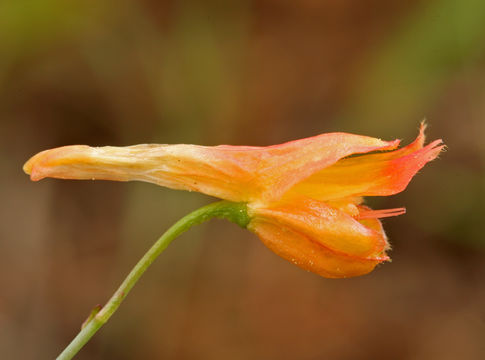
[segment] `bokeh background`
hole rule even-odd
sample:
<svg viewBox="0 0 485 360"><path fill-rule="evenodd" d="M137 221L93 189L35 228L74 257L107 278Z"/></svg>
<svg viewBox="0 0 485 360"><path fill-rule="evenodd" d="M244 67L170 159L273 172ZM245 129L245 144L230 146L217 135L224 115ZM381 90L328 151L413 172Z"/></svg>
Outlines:
<svg viewBox="0 0 485 360"><path fill-rule="evenodd" d="M0 0L0 358L5 359L53 359L72 338L93 307L107 300L133 265L164 230L180 217L213 200L204 195L167 190L150 184L45 180L34 184L21 172L22 163L39 150L68 144L123 145L142 143L175 143L268 145L330 131L343 131L409 142L416 136L420 120L428 118L428 139L443 138L449 150L419 173L404 193L388 198L368 199L377 208L407 206L407 215L383 220L393 246L392 261L367 276L344 280L329 280L301 270L273 254L252 234L229 223L214 221L193 229L174 242L145 275L116 314L80 353L77 359L300 359L304 360L329 359L485 359L485 343L485 2L481 0L360 1L356 0L165 1Z"/></svg>

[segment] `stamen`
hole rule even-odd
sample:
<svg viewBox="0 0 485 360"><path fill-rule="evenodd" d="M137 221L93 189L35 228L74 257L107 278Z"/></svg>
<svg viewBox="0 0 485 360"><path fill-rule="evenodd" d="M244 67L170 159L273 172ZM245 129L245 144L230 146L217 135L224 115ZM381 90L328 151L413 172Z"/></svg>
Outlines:
<svg viewBox="0 0 485 360"><path fill-rule="evenodd" d="M402 207L402 208L387 209L379 210L360 210L359 215L358 214L357 219L380 218L391 217L401 215L406 213L406 209Z"/></svg>

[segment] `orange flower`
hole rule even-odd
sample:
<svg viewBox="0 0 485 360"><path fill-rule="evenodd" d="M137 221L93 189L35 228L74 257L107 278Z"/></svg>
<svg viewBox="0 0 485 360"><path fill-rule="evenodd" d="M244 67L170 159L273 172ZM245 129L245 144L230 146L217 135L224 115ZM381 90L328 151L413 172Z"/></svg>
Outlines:
<svg viewBox="0 0 485 360"><path fill-rule="evenodd" d="M405 212L404 208L374 211L362 205L362 196L382 196L395 194L405 189L411 179L427 162L436 158L444 146L439 139L423 147L425 126L422 125L417 139L409 145L398 150L399 140L387 142L374 138L344 133L330 133L268 147L226 146L207 147L194 145L140 145L124 147L105 147L97 148L81 145L68 146L44 151L31 158L24 166L24 170L35 181L47 177L67 179L99 179L125 181L136 180L149 182L175 189L196 191L227 200L246 203L250 221L247 227L261 238L265 245L284 258L305 269L327 277L345 277L361 275L372 271L377 264L389 259L385 253L389 246L379 218L398 215Z"/></svg>

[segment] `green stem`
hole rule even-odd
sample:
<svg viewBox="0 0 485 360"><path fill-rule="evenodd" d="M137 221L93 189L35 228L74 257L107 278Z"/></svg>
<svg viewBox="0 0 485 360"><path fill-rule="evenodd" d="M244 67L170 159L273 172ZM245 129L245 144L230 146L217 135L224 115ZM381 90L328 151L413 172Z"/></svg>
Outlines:
<svg viewBox="0 0 485 360"><path fill-rule="evenodd" d="M68 360L73 358L78 352L100 328L104 325L117 309L135 284L147 269L158 256L170 243L175 238L193 226L202 223L215 217L229 220L245 228L249 222L249 218L246 209L246 204L242 203L236 203L225 201L220 201L203 207L187 215L178 221L163 234L135 266L117 290L103 308L98 311L92 313L78 334L57 358L57 360Z"/></svg>

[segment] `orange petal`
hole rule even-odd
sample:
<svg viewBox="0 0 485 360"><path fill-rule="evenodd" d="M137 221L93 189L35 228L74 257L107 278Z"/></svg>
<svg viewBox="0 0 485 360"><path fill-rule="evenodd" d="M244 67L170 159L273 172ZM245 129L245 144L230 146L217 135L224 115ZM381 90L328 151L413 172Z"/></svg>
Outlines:
<svg viewBox="0 0 485 360"><path fill-rule="evenodd" d="M126 181L134 180L145 181L172 188L200 192L231 201L248 201L260 199L266 194L270 197L278 196L301 178L335 162L344 156L381 149L395 148L399 142L386 142L373 138L349 134L334 133L321 135L278 145L266 147L231 146L226 145L211 147L192 145L141 145L122 147L105 147L95 148L83 145L66 146L41 152L29 160L24 167L24 171L31 175L32 180L39 180L45 177L51 177L67 179L96 179Z"/></svg>
<svg viewBox="0 0 485 360"><path fill-rule="evenodd" d="M366 226L343 211L316 200L310 199L294 199L290 202L268 205L248 204L248 213L251 218L289 228L307 237L333 253L355 258L366 259L381 258L383 250L388 246L384 233Z"/></svg>
<svg viewBox="0 0 485 360"><path fill-rule="evenodd" d="M149 182L170 188L201 192L227 200L238 201L247 201L251 198L252 194L261 192L255 179L254 168L251 157L244 157L242 152L234 152L229 150L192 145L141 145L122 147L101 147L97 148L81 145L72 145L44 151L31 158L24 166L24 171L31 175L31 179L35 181L47 177L67 179L92 179L125 181L136 180Z"/></svg>
<svg viewBox="0 0 485 360"><path fill-rule="evenodd" d="M284 193L294 185L313 174L335 163L346 156L380 150L388 150L395 149L399 144L399 140L390 141L388 142L375 138L345 133L328 133L304 139L293 141L279 145L264 148L264 154L258 170L259 179L266 190L262 197L266 201L278 200Z"/></svg>
<svg viewBox="0 0 485 360"><path fill-rule="evenodd" d="M294 196L298 194L326 201L345 197L362 196L392 195L404 190L414 175L428 162L436 158L444 147L441 140L436 140L423 148L424 136L424 125L422 125L420 133L416 140L411 144L401 149L384 153L364 155L340 160L335 164L316 173L293 187L285 196Z"/></svg>
<svg viewBox="0 0 485 360"><path fill-rule="evenodd" d="M366 274L372 271L378 263L386 260L385 256L379 260L370 260L353 258L337 254L322 246L307 236L288 227L258 219L254 219L250 224L249 229L258 235L264 244L278 255L298 266L304 269L328 278L343 278L357 276Z"/></svg>

